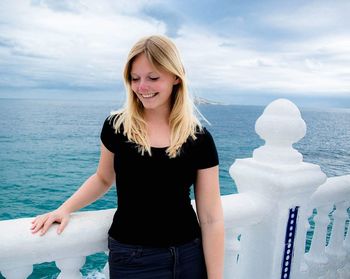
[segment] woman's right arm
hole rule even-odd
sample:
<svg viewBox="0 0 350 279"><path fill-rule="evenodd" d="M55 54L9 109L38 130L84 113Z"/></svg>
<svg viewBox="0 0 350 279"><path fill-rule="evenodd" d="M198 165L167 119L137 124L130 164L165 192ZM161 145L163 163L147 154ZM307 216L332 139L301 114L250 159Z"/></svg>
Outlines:
<svg viewBox="0 0 350 279"><path fill-rule="evenodd" d="M33 220L31 229L33 234L38 232L40 229L40 235L45 234L51 225L55 222L60 223L60 225L57 230L58 235L62 232L68 223L70 214L71 213L80 209L92 203L102 196L109 190L115 179L114 162L114 154L110 151L101 143L101 155L96 173L89 177L77 191L58 208L51 212L38 216Z"/></svg>

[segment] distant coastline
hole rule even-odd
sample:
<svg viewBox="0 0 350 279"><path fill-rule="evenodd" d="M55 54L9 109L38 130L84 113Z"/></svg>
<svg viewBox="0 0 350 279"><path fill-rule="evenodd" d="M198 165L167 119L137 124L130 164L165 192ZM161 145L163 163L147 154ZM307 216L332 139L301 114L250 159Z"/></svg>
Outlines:
<svg viewBox="0 0 350 279"><path fill-rule="evenodd" d="M198 96L194 96L193 101L194 99L194 104L197 105L222 105L224 104L216 101L215 101L203 98Z"/></svg>

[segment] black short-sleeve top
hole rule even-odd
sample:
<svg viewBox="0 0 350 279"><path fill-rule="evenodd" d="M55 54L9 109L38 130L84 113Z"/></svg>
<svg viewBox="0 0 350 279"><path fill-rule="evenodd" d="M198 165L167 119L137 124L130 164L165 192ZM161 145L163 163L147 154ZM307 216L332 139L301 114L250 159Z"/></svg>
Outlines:
<svg viewBox="0 0 350 279"><path fill-rule="evenodd" d="M204 128L196 134L197 140L190 138L182 145L179 155L170 159L166 153L166 148L151 148L151 157L146 151L143 156L139 151L136 144L129 141L122 131L116 133L112 123L114 116L110 119L106 118L101 133L101 141L107 149L114 153L114 167L116 174L116 183L118 203L118 207L108 234L115 239L123 243L161 247L182 244L201 236L199 224L190 199L190 187L195 184L197 170L213 167L219 164L217 151L212 137L208 130Z"/></svg>

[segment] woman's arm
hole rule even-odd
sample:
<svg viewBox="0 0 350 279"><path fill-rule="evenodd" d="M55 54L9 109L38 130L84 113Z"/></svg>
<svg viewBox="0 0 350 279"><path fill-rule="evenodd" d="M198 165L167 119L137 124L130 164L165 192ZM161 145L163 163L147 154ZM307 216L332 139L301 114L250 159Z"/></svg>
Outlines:
<svg viewBox="0 0 350 279"><path fill-rule="evenodd" d="M195 195L197 212L202 232L204 253L208 276L209 279L223 279L224 249L224 221L220 195L218 172L218 166L198 170L195 188Z"/></svg>
<svg viewBox="0 0 350 279"><path fill-rule="evenodd" d="M107 192L115 180L115 173L113 164L114 160L114 153L111 152L101 143L101 155L96 173L89 177L77 191L58 208L55 210L46 214L37 216L32 222L32 226L31 229L33 234L40 230L40 235L44 234L54 222L60 223L57 232L61 234L68 222L70 213L78 210L88 205L96 200Z"/></svg>

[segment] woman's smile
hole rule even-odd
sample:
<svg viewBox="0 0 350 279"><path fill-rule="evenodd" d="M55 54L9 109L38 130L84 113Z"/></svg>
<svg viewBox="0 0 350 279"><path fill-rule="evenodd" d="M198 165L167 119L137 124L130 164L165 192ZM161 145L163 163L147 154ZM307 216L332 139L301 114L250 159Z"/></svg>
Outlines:
<svg viewBox="0 0 350 279"><path fill-rule="evenodd" d="M157 95L159 94L157 93L147 93L149 94L143 93L138 93L138 96L139 94L142 98L149 99L150 99L156 96Z"/></svg>

